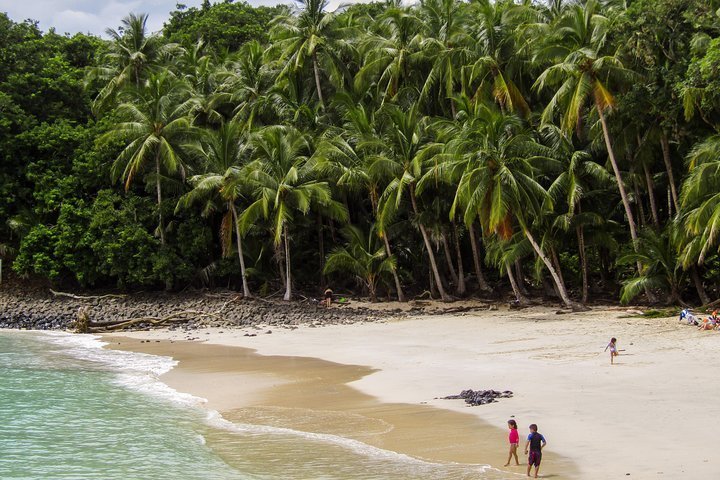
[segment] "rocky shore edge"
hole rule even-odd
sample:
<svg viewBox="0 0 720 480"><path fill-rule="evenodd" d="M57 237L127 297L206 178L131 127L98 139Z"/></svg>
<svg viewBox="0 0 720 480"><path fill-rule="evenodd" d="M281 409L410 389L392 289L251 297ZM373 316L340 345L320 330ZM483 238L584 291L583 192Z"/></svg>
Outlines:
<svg viewBox="0 0 720 480"><path fill-rule="evenodd" d="M405 303L389 302L370 303L367 299L338 295L329 309L322 306L320 297L314 298L300 295L291 302L282 301L278 296L245 298L236 291L224 289L190 289L180 292L148 292L122 293L115 291L92 291L62 292L54 291L47 283L22 279L12 274L0 284L0 329L75 330L78 314L83 312L91 324L126 323L126 330L145 330L155 328L191 330L208 327L262 329L267 327L294 328L301 325L316 327L327 325L382 321L410 317L443 314L464 314L475 311L496 310L505 302L497 298L468 299L447 303L419 299L411 300ZM157 322L158 319L171 319L166 322ZM509 308L519 308L511 302Z"/></svg>
<svg viewBox="0 0 720 480"><path fill-rule="evenodd" d="M413 310L368 308L362 304L358 306L350 302L343 304L336 303L329 308L323 307L314 299L285 302L280 300L253 298L245 299L236 292L220 290L184 292L180 293L146 292L125 295L113 294L104 295L62 294L44 289L0 288L0 328L8 329L71 330L81 308L87 311L92 322L119 322L134 319L182 316L181 320L165 323L163 327L188 330L206 327L238 328L256 326L292 327L298 325L316 326L374 321L406 316ZM154 327L151 321L133 324L132 329L145 329Z"/></svg>

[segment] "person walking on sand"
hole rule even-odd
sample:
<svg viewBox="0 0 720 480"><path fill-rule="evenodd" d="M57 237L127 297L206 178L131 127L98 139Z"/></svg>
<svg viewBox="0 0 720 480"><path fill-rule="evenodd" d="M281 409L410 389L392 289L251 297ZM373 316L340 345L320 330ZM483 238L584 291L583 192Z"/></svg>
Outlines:
<svg viewBox="0 0 720 480"><path fill-rule="evenodd" d="M535 467L534 477L538 478L538 472L542 458L542 450L547 443L542 434L538 433L538 428L536 424L529 425L530 433L528 436L525 448L525 454L529 453L528 460L527 475L529 478L532 467Z"/></svg>
<svg viewBox="0 0 720 480"><path fill-rule="evenodd" d="M517 451L519 444L519 434L517 428L517 423L513 418L507 421L509 429L509 441L510 445L509 454L507 462L504 466L508 466L513 456L515 459L516 465L520 465L518 460Z"/></svg>
<svg viewBox="0 0 720 480"><path fill-rule="evenodd" d="M616 345L617 339L613 337L610 341L608 345L606 347L604 351L608 350L609 347L610 351L610 355L611 365L614 364L614 357L618 355L618 351Z"/></svg>

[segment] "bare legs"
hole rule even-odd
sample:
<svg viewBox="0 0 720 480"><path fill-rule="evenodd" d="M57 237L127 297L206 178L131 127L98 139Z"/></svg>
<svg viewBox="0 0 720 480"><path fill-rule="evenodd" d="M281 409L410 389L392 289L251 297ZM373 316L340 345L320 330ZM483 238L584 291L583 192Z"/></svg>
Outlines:
<svg viewBox="0 0 720 480"><path fill-rule="evenodd" d="M514 456L516 464L516 465L520 465L519 462L517 454L517 450L518 446L517 444L511 444L510 446L509 455L506 464L503 466L508 466L510 463L513 456Z"/></svg>

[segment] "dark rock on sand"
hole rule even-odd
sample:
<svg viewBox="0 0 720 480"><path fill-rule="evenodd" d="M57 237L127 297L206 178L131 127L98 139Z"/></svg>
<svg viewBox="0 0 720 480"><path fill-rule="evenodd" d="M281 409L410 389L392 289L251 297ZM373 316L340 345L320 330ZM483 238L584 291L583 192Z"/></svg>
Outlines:
<svg viewBox="0 0 720 480"><path fill-rule="evenodd" d="M464 390L458 395L454 395L443 397L443 399L464 399L466 403L472 406L482 405L496 402L496 399L501 398L510 398L513 396L513 392L508 390L502 392L494 390L479 390L475 391L471 389Z"/></svg>

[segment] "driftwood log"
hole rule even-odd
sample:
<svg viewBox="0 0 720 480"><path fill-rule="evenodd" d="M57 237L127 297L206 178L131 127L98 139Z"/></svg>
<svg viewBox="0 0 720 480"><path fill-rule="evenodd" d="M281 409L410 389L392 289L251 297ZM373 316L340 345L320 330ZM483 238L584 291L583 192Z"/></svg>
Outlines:
<svg viewBox="0 0 720 480"><path fill-rule="evenodd" d="M109 294L97 296L85 296L77 295L69 293L61 292L50 289L50 291L53 296L66 297L78 300L95 300L107 298L123 298L127 295L119 294Z"/></svg>
<svg viewBox="0 0 720 480"><path fill-rule="evenodd" d="M153 326L159 326L170 323L181 323L201 319L212 318L218 320L223 320L222 312L226 308L228 304L242 297L237 295L223 304L220 309L213 312L206 312L198 310L186 310L173 313L163 317L149 316L103 322L92 322L90 316L91 311L89 307L85 306L79 308L77 314L75 322L69 326L74 329L76 333L97 333L117 331L129 328L141 324L149 324Z"/></svg>

